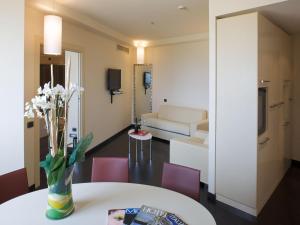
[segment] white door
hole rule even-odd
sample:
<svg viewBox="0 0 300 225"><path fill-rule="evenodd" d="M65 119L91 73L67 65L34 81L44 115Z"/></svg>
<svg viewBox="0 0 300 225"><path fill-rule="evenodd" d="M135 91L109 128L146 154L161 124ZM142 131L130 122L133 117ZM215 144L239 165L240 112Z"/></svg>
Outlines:
<svg viewBox="0 0 300 225"><path fill-rule="evenodd" d="M81 97L80 93L75 93L70 101L69 106L68 130L68 146L73 146L73 138L77 138L78 141L81 137ZM70 51L66 51L65 54L65 62L68 62L69 57L70 59L70 83L75 84L76 84L81 87L81 57L80 53Z"/></svg>

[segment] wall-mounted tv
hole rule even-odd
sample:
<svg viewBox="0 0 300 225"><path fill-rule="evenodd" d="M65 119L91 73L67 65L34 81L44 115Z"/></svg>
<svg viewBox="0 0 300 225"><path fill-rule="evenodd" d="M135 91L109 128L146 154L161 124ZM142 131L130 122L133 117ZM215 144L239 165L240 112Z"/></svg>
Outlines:
<svg viewBox="0 0 300 225"><path fill-rule="evenodd" d="M144 85L145 89L147 89L151 87L152 79L151 73L149 72L144 72Z"/></svg>
<svg viewBox="0 0 300 225"><path fill-rule="evenodd" d="M107 76L107 87L109 91L117 91L121 89L121 70L119 69L108 69Z"/></svg>

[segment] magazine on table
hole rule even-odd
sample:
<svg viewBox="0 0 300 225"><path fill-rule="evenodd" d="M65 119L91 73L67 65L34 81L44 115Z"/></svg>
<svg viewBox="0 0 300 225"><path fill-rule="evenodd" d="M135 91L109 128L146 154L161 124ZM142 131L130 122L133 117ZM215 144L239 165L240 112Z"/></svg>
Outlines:
<svg viewBox="0 0 300 225"><path fill-rule="evenodd" d="M134 218L137 214L139 212L139 208L128 208L126 209L110 209L108 212L108 225L130 225Z"/></svg>
<svg viewBox="0 0 300 225"><path fill-rule="evenodd" d="M140 209L139 213L136 216L130 225L187 225L187 224L174 214L168 212L163 210L143 205Z"/></svg>

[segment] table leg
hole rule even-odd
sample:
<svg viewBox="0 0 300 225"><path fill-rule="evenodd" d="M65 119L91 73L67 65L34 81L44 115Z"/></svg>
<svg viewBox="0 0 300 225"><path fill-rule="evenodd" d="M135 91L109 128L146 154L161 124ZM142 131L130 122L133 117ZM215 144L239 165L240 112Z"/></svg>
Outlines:
<svg viewBox="0 0 300 225"><path fill-rule="evenodd" d="M152 160L152 139L150 139L150 163Z"/></svg>
<svg viewBox="0 0 300 225"><path fill-rule="evenodd" d="M141 160L143 161L144 152L143 151L143 141L141 139Z"/></svg>
<svg viewBox="0 0 300 225"><path fill-rule="evenodd" d="M129 135L129 144L128 155L130 161L131 153L131 140Z"/></svg>
<svg viewBox="0 0 300 225"><path fill-rule="evenodd" d="M141 139L141 151L143 154L143 141Z"/></svg>
<svg viewBox="0 0 300 225"><path fill-rule="evenodd" d="M137 144L138 140L136 138L136 164L137 162Z"/></svg>

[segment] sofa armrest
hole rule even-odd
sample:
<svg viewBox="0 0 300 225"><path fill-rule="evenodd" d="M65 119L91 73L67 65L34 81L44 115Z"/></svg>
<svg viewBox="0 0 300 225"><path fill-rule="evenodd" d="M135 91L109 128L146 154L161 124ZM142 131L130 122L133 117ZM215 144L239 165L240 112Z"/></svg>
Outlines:
<svg viewBox="0 0 300 225"><path fill-rule="evenodd" d="M207 131L208 133L209 129L209 121L207 118L206 120L202 120L202 121L198 123L197 128L197 130L200 130Z"/></svg>
<svg viewBox="0 0 300 225"><path fill-rule="evenodd" d="M143 124L143 121L149 118L157 118L158 117L158 113L156 112L152 112L154 113L149 113L141 115L141 121Z"/></svg>
<svg viewBox="0 0 300 225"><path fill-rule="evenodd" d="M190 136L194 136L192 135L198 130L202 130L208 132L208 120L201 120L203 121L192 123L190 123Z"/></svg>

